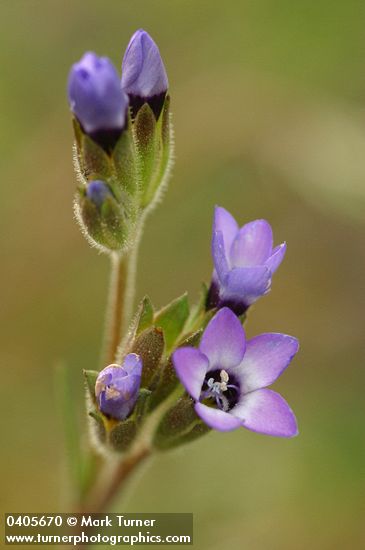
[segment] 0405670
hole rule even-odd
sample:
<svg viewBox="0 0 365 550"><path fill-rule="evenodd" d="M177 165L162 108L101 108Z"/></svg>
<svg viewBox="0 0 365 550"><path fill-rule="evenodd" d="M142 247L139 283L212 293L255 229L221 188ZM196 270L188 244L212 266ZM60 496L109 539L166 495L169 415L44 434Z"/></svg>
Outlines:
<svg viewBox="0 0 365 550"><path fill-rule="evenodd" d="M6 515L6 523L8 527L18 526L31 527L44 527L53 525L58 527L62 526L63 522L61 515L50 516L40 515L42 516L35 515L29 516L31 515Z"/></svg>

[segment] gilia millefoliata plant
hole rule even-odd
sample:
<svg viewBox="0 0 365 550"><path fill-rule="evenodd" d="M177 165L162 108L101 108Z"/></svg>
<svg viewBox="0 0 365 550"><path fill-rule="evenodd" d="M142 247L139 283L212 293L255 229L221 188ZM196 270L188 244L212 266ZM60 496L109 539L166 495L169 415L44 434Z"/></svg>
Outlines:
<svg viewBox="0 0 365 550"><path fill-rule="evenodd" d="M83 486L81 508L100 512L109 505L125 480L141 461L154 453L175 448L200 437L211 430L228 431L243 427L261 434L289 438L298 434L295 416L282 396L268 388L282 374L298 350L298 339L284 334L266 332L247 341L243 327L249 307L270 291L273 275L283 260L286 250L285 242L274 247L272 228L266 220L251 221L241 227L227 210L217 206L214 213L212 242L213 272L210 285L204 287L199 302L190 308L186 293L159 310L155 310L149 298L145 297L134 312L134 292L138 247L148 215L160 200L168 180L173 158L173 146L168 78L158 47L146 31L138 30L132 37L123 58L121 76L108 58L89 52L70 68L68 94L75 135L74 158L78 182L74 205L76 218L87 241L111 258L111 277L103 348L100 370L85 370L86 404L90 421L90 435L95 451L103 457L105 471L99 473L102 484L90 480Z"/></svg>

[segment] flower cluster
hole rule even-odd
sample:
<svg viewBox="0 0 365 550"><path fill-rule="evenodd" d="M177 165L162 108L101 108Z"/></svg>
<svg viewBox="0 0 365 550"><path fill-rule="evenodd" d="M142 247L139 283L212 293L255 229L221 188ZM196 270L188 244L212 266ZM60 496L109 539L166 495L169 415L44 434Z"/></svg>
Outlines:
<svg viewBox="0 0 365 550"><path fill-rule="evenodd" d="M186 294L156 312L146 296L142 302L126 335L109 356L114 362L100 372L86 371L89 412L96 424L99 441L109 448L125 452L142 431L141 440L155 448L168 449L199 437L211 429L228 432L242 426L254 432L281 437L294 437L298 432L295 416L282 396L268 388L286 369L298 350L298 339L281 333L266 333L247 340L243 326L247 309L270 290L273 276L285 256L286 243L274 246L272 228L267 221L260 219L239 226L231 214L222 207L215 207L212 240L213 272L209 288L195 307L190 309ZM110 60L88 51L71 69L68 84L69 104L74 117L76 164L80 182L75 202L76 216L88 240L120 262L126 251L136 246L136 235L140 235L145 216L160 194L168 173L171 160L171 133L167 74L157 46L145 30L138 30L132 37L123 57L121 78ZM117 310L116 331L121 325ZM142 433L145 425L152 433ZM123 286L130 292L130 281ZM154 421L144 422L150 414Z"/></svg>
<svg viewBox="0 0 365 550"><path fill-rule="evenodd" d="M211 300L213 286L217 299L214 308L215 313L202 333L198 346L184 345L174 350L171 359L178 379L190 397L195 414L210 428L220 431L228 431L243 427L255 432L280 437L294 437L298 432L295 416L286 401L277 393L268 388L286 369L299 349L298 340L291 336L279 333L266 333L247 340L239 313L268 291L271 276L281 261L285 252L285 243L272 250L272 232L268 223L263 220L251 222L239 229L233 217L223 208L216 208L213 227L213 257L215 269L206 304ZM128 354L123 366L111 365L102 371L96 380L96 395L99 407L103 414L118 419L125 419L132 411L139 393L143 359L137 355ZM246 275L252 270L261 270L265 275L265 284L261 284L259 279ZM229 285L232 279L226 276L233 272L238 276L234 293ZM133 379L126 378L129 364L133 365ZM238 262L258 265L243 267L232 266L233 262ZM182 418L187 411L181 412L177 404L177 412ZM222 242L217 246L217 234ZM222 274L222 262L224 266L225 279ZM206 316L213 306L210 302ZM192 423L190 409L188 423ZM152 386L156 392L156 382Z"/></svg>
<svg viewBox="0 0 365 550"><path fill-rule="evenodd" d="M75 214L84 235L92 245L107 253L114 251L124 253L133 246L144 220L146 212L154 206L167 181L172 157L172 146L169 109L168 82L166 71L158 47L148 33L139 29L132 37L123 58L121 77L110 59L88 52L71 68L68 80L68 100L74 119L75 147L75 164L80 183L75 200Z"/></svg>
<svg viewBox="0 0 365 550"><path fill-rule="evenodd" d="M130 104L135 116L144 103L148 103L158 118L162 108L168 87L168 81L165 68L157 46L148 33L140 28L132 37L125 53L122 65L122 75L121 80L111 60L106 57L100 57L92 52L85 53L81 59L72 66L69 76L68 87L69 106L85 132L103 144L117 139L127 124L127 112Z"/></svg>

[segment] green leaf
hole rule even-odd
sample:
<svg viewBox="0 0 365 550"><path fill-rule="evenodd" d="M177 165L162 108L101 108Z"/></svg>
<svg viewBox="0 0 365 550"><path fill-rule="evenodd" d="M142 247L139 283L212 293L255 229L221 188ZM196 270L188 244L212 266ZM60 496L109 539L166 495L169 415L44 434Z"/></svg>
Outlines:
<svg viewBox="0 0 365 550"><path fill-rule="evenodd" d="M208 291L208 286L204 283L202 283L201 289L197 303L192 306L189 317L186 323L185 332L191 332L196 331L205 325L205 318L207 314L206 309L206 303Z"/></svg>
<svg viewBox="0 0 365 550"><path fill-rule="evenodd" d="M137 314L136 331L136 335L139 335L141 332L150 327L153 323L154 312L152 304L148 296L145 296L141 302L139 306Z"/></svg>
<svg viewBox="0 0 365 550"><path fill-rule="evenodd" d="M143 155L149 154L152 150L154 146L155 133L156 127L156 119L154 114L151 108L148 103L145 103L139 110L134 122L134 128L139 150Z"/></svg>
<svg viewBox="0 0 365 550"><path fill-rule="evenodd" d="M122 452L126 451L133 441L137 432L137 427L136 423L134 419L129 419L117 423L109 432L109 444L112 449L118 452Z"/></svg>
<svg viewBox="0 0 365 550"><path fill-rule="evenodd" d="M164 350L164 335L160 329L153 327L142 332L136 339L129 352L136 353L141 357L143 366L142 371L141 387L144 388L148 387L159 367L161 358Z"/></svg>
<svg viewBox="0 0 365 550"><path fill-rule="evenodd" d="M167 95L160 115L157 121L153 112L147 102L139 110L133 124L135 138L136 142L139 168L139 173L141 177L141 193L140 204L143 209L148 207L155 202L158 192L166 181L166 177L171 162L173 145L169 106L170 101Z"/></svg>
<svg viewBox="0 0 365 550"><path fill-rule="evenodd" d="M153 392L149 401L149 410L151 411L165 399L179 384L179 380L176 374L172 360L172 357L170 356L160 371L157 383L155 388L153 388ZM184 346L190 346L194 347L198 345L203 330L200 330L186 338L179 344L179 347Z"/></svg>
<svg viewBox="0 0 365 550"><path fill-rule="evenodd" d="M162 137L163 145L170 148L171 135L171 131L170 110L170 96L167 94L164 104L162 112L161 125L161 133Z"/></svg>
<svg viewBox="0 0 365 550"><path fill-rule="evenodd" d="M140 174L141 178L141 204L143 208L148 203L149 189L156 167L159 163L159 137L156 132L156 120L153 112L149 105L145 103L138 112L134 123L134 127L138 153Z"/></svg>
<svg viewBox="0 0 365 550"><path fill-rule="evenodd" d="M97 179L102 179L106 180L111 177L112 173L111 159L104 150L86 134L82 130L80 126L76 120L74 120L74 130L80 168L86 180Z"/></svg>
<svg viewBox="0 0 365 550"><path fill-rule="evenodd" d="M94 420L92 427L94 431L94 434L98 442L99 441L103 445L106 441L106 432L105 425L104 423L102 414L98 411L94 410L90 410L89 412L89 416Z"/></svg>
<svg viewBox="0 0 365 550"><path fill-rule="evenodd" d="M85 385L86 389L88 392L93 403L94 401L95 403L95 388L96 380L99 374L99 372L98 371L88 370L83 370L83 374L85 379Z"/></svg>
<svg viewBox="0 0 365 550"><path fill-rule="evenodd" d="M177 447L193 441L210 432L210 428L203 422L201 421L194 425L188 432L176 437L166 438L157 437L154 443L156 448L162 451L165 450L170 450Z"/></svg>
<svg viewBox="0 0 365 550"><path fill-rule="evenodd" d="M80 212L84 228L89 236L98 244L110 250L123 250L126 246L135 230L135 223L137 214L134 208L134 204L129 195L122 189L114 189L115 184L109 186L113 188L113 193L105 198L101 206L97 206L88 198L84 189L79 190L77 195L76 200L80 208ZM120 197L118 201L115 195L117 191Z"/></svg>
<svg viewBox="0 0 365 550"><path fill-rule="evenodd" d="M139 190L138 176L136 164L136 155L134 143L132 135L132 125L130 121L128 128L121 135L113 151L112 159L114 163L118 184L127 191L130 195L135 196Z"/></svg>
<svg viewBox="0 0 365 550"><path fill-rule="evenodd" d="M151 179L145 201L147 205L153 202L154 199L158 193L159 188L167 183L167 177L169 173L169 169L173 155L172 125L171 124L169 107L170 101L169 96L167 96L164 105L163 110L157 125L156 133L158 137L158 162L156 162L155 170Z"/></svg>
<svg viewBox="0 0 365 550"><path fill-rule="evenodd" d="M133 411L133 417L138 425L142 422L145 416L145 414L147 410L147 404L149 399L152 394L150 390L143 388L141 389L140 389L137 401Z"/></svg>
<svg viewBox="0 0 365 550"><path fill-rule="evenodd" d="M166 345L166 351L168 354L178 339L183 329L189 314L189 307L187 295L186 293L170 303L157 313L155 317L154 323L156 327L160 327L163 331Z"/></svg>
<svg viewBox="0 0 365 550"><path fill-rule="evenodd" d="M164 450L175 447L194 439L208 432L211 429L203 423L197 415L194 409L194 401L188 396L184 394L177 402L165 415L162 419L156 431L153 442L154 446L159 449Z"/></svg>

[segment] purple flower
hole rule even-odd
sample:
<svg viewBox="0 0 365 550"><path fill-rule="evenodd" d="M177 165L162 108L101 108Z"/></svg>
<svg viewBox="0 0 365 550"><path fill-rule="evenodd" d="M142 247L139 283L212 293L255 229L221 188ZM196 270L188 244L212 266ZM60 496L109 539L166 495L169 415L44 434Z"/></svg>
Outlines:
<svg viewBox="0 0 365 550"><path fill-rule="evenodd" d="M101 412L108 416L121 420L125 419L131 412L137 400L140 386L142 370L142 362L139 355L131 353L126 356L122 365L112 364L102 370L98 376L95 387L95 395Z"/></svg>
<svg viewBox="0 0 365 550"><path fill-rule="evenodd" d="M148 102L155 114L157 119L160 114L168 87L168 81L166 72L158 47L146 31L140 29L135 32L130 41L124 56L122 66L122 88L128 94L134 115L144 103Z"/></svg>
<svg viewBox="0 0 365 550"><path fill-rule="evenodd" d="M128 99L122 90L118 73L111 61L105 57L98 57L94 52L86 52L80 61L74 64L70 70L68 82L68 96L70 107L86 133L93 137L108 133L120 135L126 124L126 116L128 104Z"/></svg>
<svg viewBox="0 0 365 550"><path fill-rule="evenodd" d="M273 236L270 224L264 220L256 220L246 224L240 228L235 220L229 212L223 208L216 206L213 225L212 252L215 269L213 273L212 281L208 296L207 303L208 308L227 306L240 315L261 296L269 292L272 276L283 260L286 250L286 243L282 244L273 248Z"/></svg>
<svg viewBox="0 0 365 550"><path fill-rule="evenodd" d="M208 426L219 431L230 431L241 426L258 433L282 437L292 437L298 434L295 416L286 402L278 393L266 388L276 380L289 364L298 350L298 339L283 334L273 333L262 334L246 342L245 333L240 321L229 308L223 308L213 318L204 331L199 348L183 347L176 350L173 355L173 362L178 376L187 391L196 402L195 411Z"/></svg>
<svg viewBox="0 0 365 550"><path fill-rule="evenodd" d="M88 199L92 202L99 208L101 207L107 197L112 196L112 194L110 190L104 181L100 180L94 180L89 182L86 190L86 195Z"/></svg>

